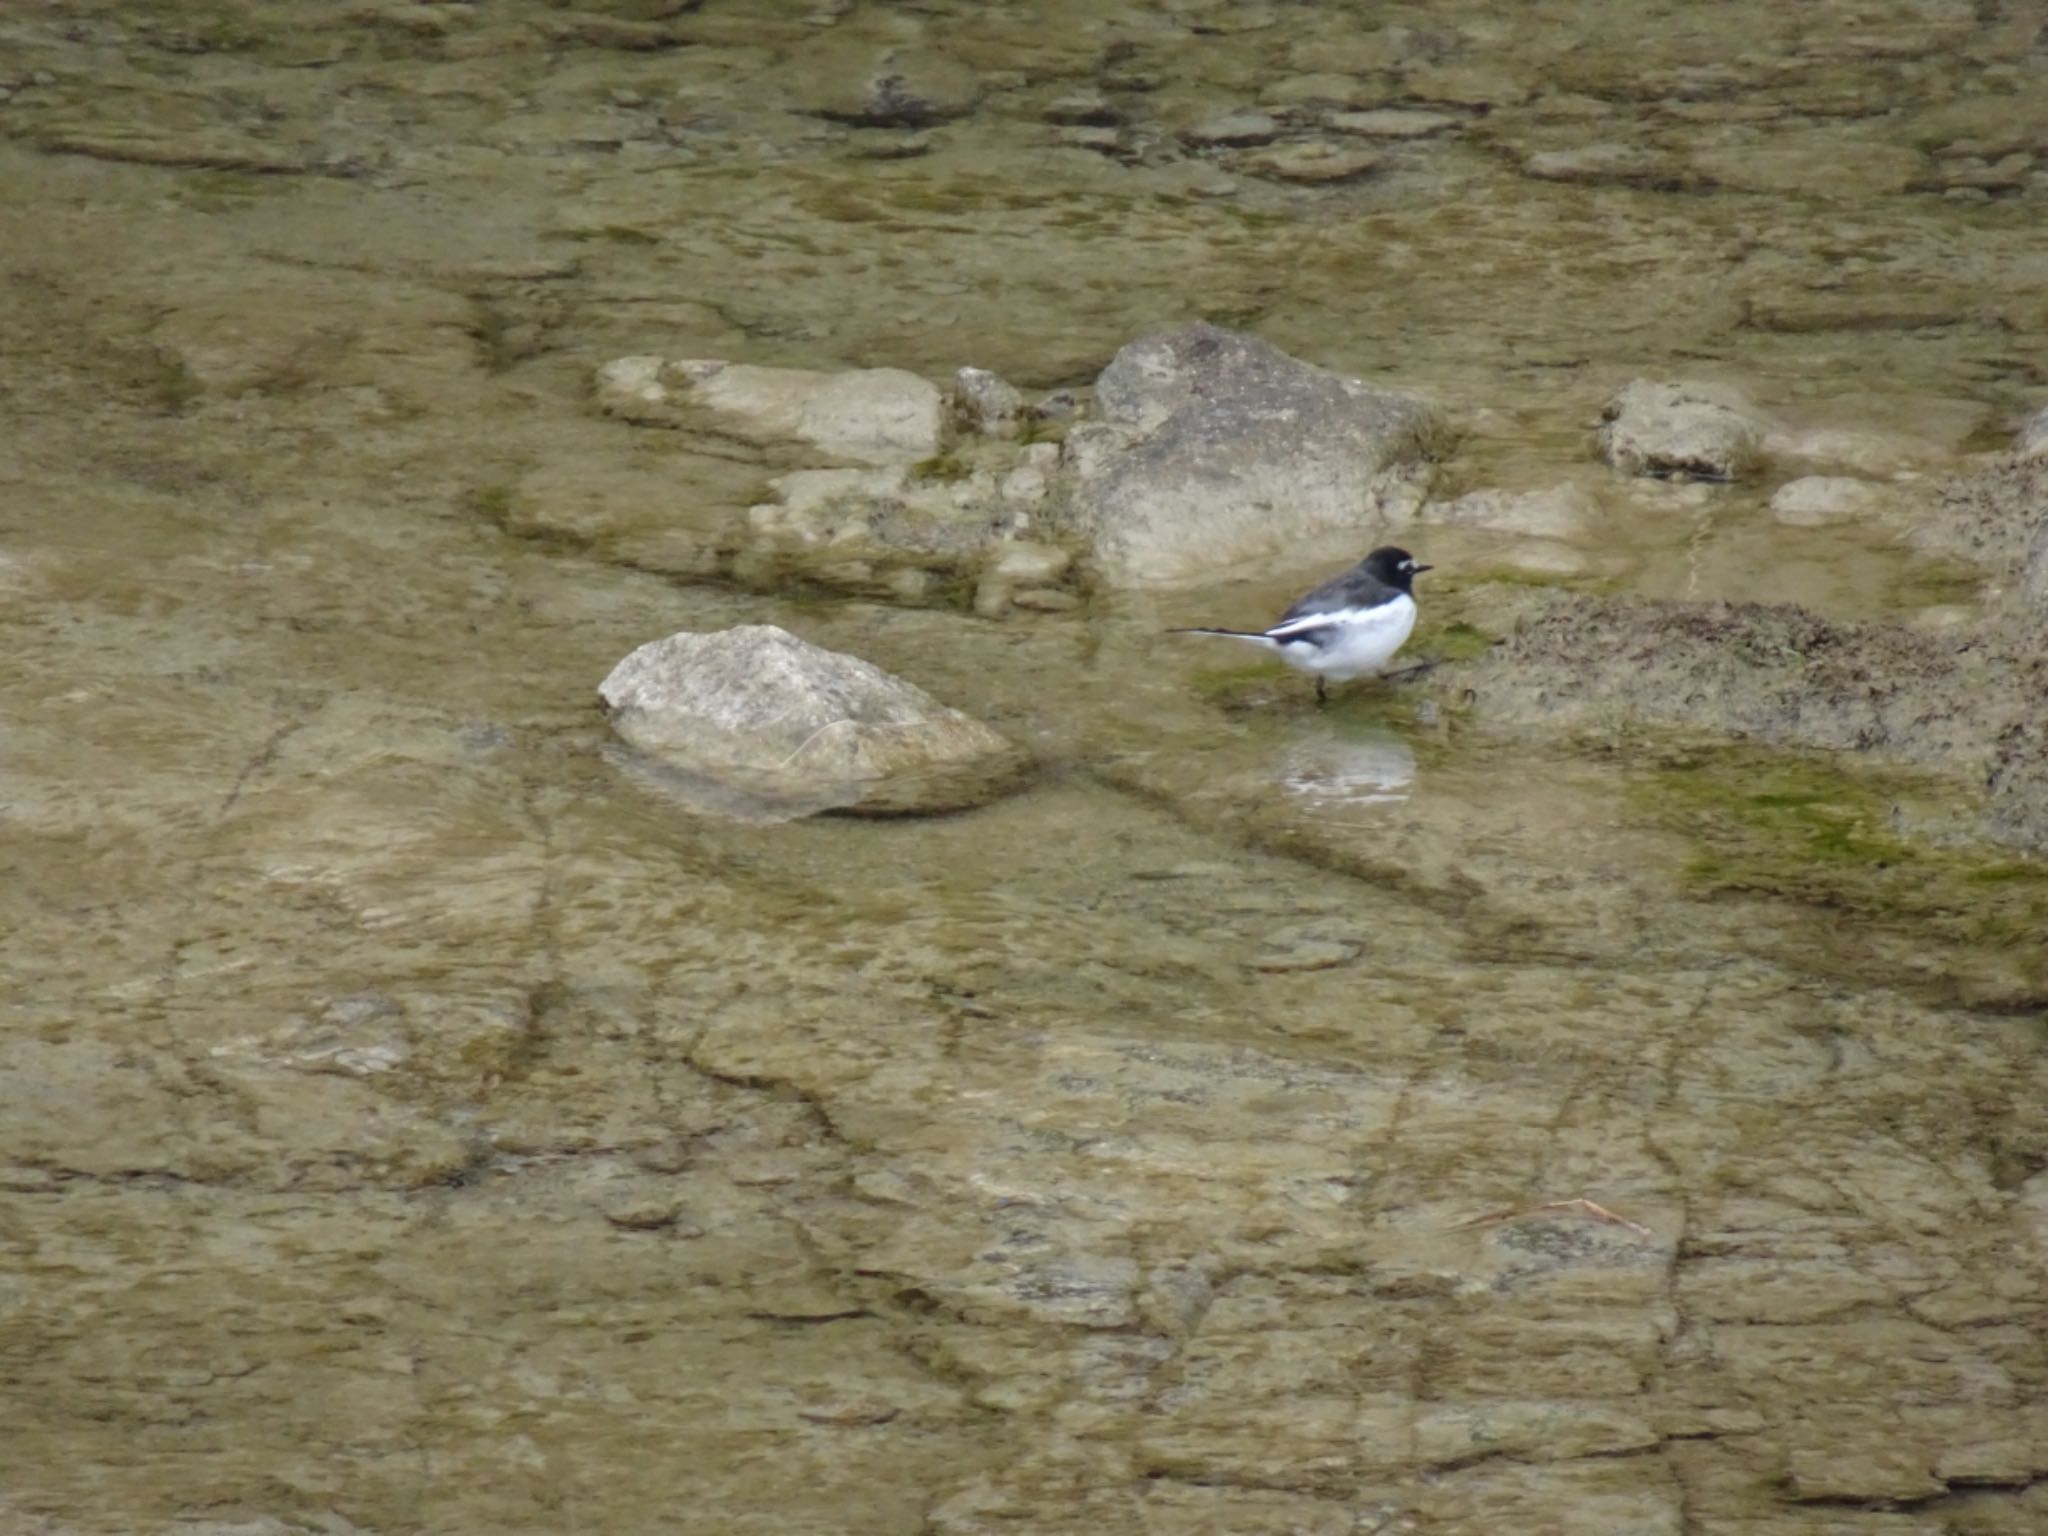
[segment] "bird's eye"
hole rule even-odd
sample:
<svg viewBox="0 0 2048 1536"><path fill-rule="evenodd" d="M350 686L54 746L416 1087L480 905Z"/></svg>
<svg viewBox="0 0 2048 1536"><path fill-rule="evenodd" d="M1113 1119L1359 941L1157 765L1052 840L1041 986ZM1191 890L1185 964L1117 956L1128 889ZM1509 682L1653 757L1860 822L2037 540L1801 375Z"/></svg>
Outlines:
<svg viewBox="0 0 2048 1536"><path fill-rule="evenodd" d="M1412 559L1407 559L1402 562L1400 567L1403 571L1412 573L1416 567L1416 562Z"/></svg>

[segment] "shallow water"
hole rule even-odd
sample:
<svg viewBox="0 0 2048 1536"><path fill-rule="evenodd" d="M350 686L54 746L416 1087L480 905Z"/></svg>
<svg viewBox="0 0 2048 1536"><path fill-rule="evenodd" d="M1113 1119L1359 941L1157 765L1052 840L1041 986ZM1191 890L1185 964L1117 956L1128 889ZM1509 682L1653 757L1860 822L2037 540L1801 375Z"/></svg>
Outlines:
<svg viewBox="0 0 2048 1536"><path fill-rule="evenodd" d="M1440 396L1468 421L1444 488L1586 483L1599 499L1576 583L1611 591L1798 601L1844 618L1971 600L1884 529L1783 529L1746 493L1615 485L1587 468L1590 424L1626 377L1725 373L1780 410L1912 438L1922 474L1990 442L2039 391L2042 180L2038 28L2023 7L1666 5L1614 31L1611 8L1152 6L408 6L358 13L220 0L204 6L46 5L0 18L5 401L0 457L0 864L0 1103L0 1512L33 1531L2035 1531L2048 1519L2043 1267L2048 1251L2038 870L1965 841L1957 787L1613 733L1541 745L1370 687L1317 712L1302 682L1158 633L1168 623L1262 617L1342 552L1316 549L1228 584L1003 621L703 583L704 550L776 466L595 417L589 370L620 352L998 371L1028 386L1085 383L1124 340L1194 313L1244 326L1311 360ZM608 762L594 685L631 646L674 630L762 621L863 656L996 724L1040 759L1030 788L970 816L739 826L689 817ZM1427 615L1499 633L1490 536L1428 526ZM937 125L853 128L848 87L888 52ZM1334 186L1275 179L1261 158L1292 143L1371 144L1381 168ZM1526 175L1530 155L1620 144L1638 169L1592 184ZM1204 149L1183 134L1261 104L1279 116L1274 145ZM1393 106L1450 120L1412 140L1345 134L1330 114Z"/></svg>

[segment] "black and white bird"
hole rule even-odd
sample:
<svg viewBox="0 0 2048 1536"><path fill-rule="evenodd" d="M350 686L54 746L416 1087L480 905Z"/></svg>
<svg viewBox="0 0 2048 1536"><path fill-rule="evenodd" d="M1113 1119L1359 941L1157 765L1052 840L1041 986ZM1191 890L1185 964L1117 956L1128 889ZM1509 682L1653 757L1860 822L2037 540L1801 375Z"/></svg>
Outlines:
<svg viewBox="0 0 2048 1536"><path fill-rule="evenodd" d="M1326 699L1327 684L1381 673L1412 632L1418 613L1411 582L1431 566L1417 563L1404 549L1385 545L1370 552L1358 565L1319 585L1294 603L1274 626L1259 632L1203 627L1176 629L1168 632L1217 635L1253 643L1273 652L1288 664L1315 676L1318 701Z"/></svg>

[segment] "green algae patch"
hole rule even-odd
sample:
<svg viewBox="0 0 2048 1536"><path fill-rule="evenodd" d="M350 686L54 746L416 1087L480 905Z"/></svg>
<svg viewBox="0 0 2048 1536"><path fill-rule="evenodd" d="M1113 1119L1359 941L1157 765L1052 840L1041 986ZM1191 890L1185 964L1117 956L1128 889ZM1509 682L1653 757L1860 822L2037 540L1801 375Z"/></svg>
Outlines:
<svg viewBox="0 0 2048 1536"><path fill-rule="evenodd" d="M1500 643L1500 639L1461 619L1438 625L1421 624L1408 649L1423 657L1442 662L1460 662L1477 658Z"/></svg>
<svg viewBox="0 0 2048 1536"><path fill-rule="evenodd" d="M1985 582L1985 572L1958 562L1934 559L1916 561L1894 582L1891 593L1892 602L1903 609L1958 604L1973 604L1981 599Z"/></svg>
<svg viewBox="0 0 2048 1536"><path fill-rule="evenodd" d="M965 456L956 451L947 451L916 462L910 468L910 474L916 480L929 483L956 483L969 479L974 467Z"/></svg>
<svg viewBox="0 0 2048 1536"><path fill-rule="evenodd" d="M1682 875L1696 896L1743 895L1777 897L1854 920L1832 938L1888 936L1906 941L1924 957L1918 969L1953 982L1966 997L1987 1006L2032 1006L2048 998L2048 861L2028 860L1978 842L1935 841L1907 830L1917 826L1957 824L1963 795L1955 786L1894 774L1876 774L1827 758L1722 747L1676 753L1638 777L1632 792L1639 812L1693 844Z"/></svg>

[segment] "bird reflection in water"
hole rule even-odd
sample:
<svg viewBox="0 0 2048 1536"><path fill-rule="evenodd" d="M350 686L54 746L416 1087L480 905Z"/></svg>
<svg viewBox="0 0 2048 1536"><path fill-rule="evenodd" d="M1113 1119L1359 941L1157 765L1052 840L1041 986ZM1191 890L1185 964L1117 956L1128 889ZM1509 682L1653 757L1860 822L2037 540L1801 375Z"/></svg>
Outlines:
<svg viewBox="0 0 2048 1536"><path fill-rule="evenodd" d="M1416 771L1416 757L1406 740L1390 727L1354 725L1336 730L1321 739L1299 740L1289 749L1283 762L1282 783L1292 793L1319 800L1366 804L1404 801Z"/></svg>

